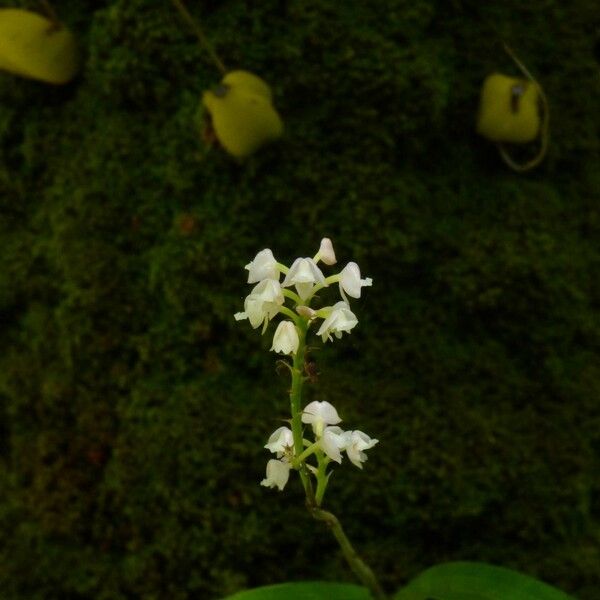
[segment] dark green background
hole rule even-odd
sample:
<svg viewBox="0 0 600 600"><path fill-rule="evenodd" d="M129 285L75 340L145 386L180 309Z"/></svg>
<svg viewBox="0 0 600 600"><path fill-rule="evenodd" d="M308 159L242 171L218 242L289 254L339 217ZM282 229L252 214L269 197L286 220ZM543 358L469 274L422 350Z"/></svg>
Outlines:
<svg viewBox="0 0 600 600"><path fill-rule="evenodd" d="M55 9L80 38L86 60L80 78L62 89L0 74L0 540L0 586L7 599L212 599L244 587L297 579L352 580L332 539L307 515L296 479L281 494L259 487L268 454L261 446L287 413L287 378L276 374L269 338L232 319L248 292L243 267L261 248L270 247L282 262L315 253L322 235L332 237L341 264L354 259L375 283L353 307L360 321L354 332L317 355L321 377L308 398L334 402L349 429L362 429L381 440L362 473L346 461L331 480L327 501L390 592L428 565L450 559L486 560L533 574L585 600L597 599L600 586L600 330L599 313L600 67L593 52L600 33L595 1L266 0L187 2L229 67L249 69L270 82L287 129L284 138L240 166L218 151L203 148L198 131L200 93L220 79L168 0L60 1ZM543 85L550 102L552 139L546 162L532 174L516 175L502 164L493 145L473 133L480 84L490 71L518 74L500 42L507 41Z"/></svg>

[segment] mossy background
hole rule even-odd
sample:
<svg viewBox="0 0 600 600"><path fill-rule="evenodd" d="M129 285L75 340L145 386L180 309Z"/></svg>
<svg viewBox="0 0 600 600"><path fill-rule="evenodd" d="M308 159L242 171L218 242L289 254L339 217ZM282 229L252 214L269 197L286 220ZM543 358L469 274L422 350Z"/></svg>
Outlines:
<svg viewBox="0 0 600 600"><path fill-rule="evenodd" d="M203 148L198 129L200 93L220 78L168 0L55 1L56 11L80 37L85 65L78 80L61 89L0 74L0 540L0 584L3 599L213 599L245 587L298 579L352 580L332 538L307 515L297 480L281 494L259 487L268 453L261 446L287 413L287 378L276 374L269 338L232 319L248 290L243 267L261 248L270 247L281 262L316 252L321 236L332 237L341 264L355 259L375 283L354 306L360 322L354 333L317 354L321 378L308 397L334 402L348 428L361 428L381 440L363 473L347 463L334 474L327 501L390 592L429 565L446 560L473 559L505 565L539 577L583 599L597 599L600 587L600 247L600 67L593 52L600 31L596 3L589 0L558 1L290 0L187 2L229 67L252 70L270 82L286 126L286 137L240 166L218 151ZM493 145L473 134L480 83L489 72L518 73L500 47L505 40L541 81L550 100L552 141L547 159L534 173L517 176L502 164Z"/></svg>

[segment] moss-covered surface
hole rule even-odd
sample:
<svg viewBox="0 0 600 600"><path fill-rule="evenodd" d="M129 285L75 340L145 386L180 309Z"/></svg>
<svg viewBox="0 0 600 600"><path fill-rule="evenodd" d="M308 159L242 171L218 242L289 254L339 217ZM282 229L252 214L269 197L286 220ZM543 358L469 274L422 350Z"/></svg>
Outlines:
<svg viewBox="0 0 600 600"><path fill-rule="evenodd" d="M348 427L362 429L381 439L363 473L346 464L332 479L329 502L390 591L433 562L454 559L484 560L533 574L586 600L597 599L600 585L600 324L599 320L600 70L597 60L598 13L590 0L507 2L400 0L274 0L189 3L229 67L250 69L270 82L286 126L285 138L240 166L200 143L197 124L200 93L219 78L168 0L56 1L57 12L79 35L86 59L82 75L61 89L0 74L0 553L2 597L8 599L216 598L244 587L297 579L352 580L331 538L306 515L297 481L280 495L258 486L267 456L261 445L287 411L285 378L276 376L268 338L233 320L247 290L242 266L266 245L283 261L314 252L323 234L333 238L340 261L355 259L375 284L355 306L361 324L354 333L319 354L320 381L310 396L334 402ZM480 82L492 70L517 74L500 43L507 41L543 84L551 103L552 141L547 161L535 172L521 177L505 169L493 147L473 133Z"/></svg>

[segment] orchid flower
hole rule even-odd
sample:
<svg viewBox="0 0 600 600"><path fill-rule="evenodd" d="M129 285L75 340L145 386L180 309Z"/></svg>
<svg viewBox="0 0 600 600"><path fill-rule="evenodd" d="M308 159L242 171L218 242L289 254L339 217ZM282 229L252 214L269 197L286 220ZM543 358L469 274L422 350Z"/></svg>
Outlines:
<svg viewBox="0 0 600 600"><path fill-rule="evenodd" d="M348 333L357 325L358 320L345 301L340 301L333 306L316 334L321 336L323 341L332 340L331 334L334 334L337 338L341 338L344 331ZM320 313L326 310L321 309Z"/></svg>
<svg viewBox="0 0 600 600"><path fill-rule="evenodd" d="M326 425L337 425L341 420L334 406L326 401L321 402L317 401L314 401L307 405L302 414L302 422L306 424L311 424L314 432L317 437L321 437L323 434L323 430Z"/></svg>
<svg viewBox="0 0 600 600"><path fill-rule="evenodd" d="M267 325L269 320L273 318L279 311L279 307L284 304L284 297L279 282L272 279L264 279L254 287L250 294L246 298L244 304L245 312L235 313L234 318L237 320L249 319L251 326L256 329L262 324Z"/></svg>
<svg viewBox="0 0 600 600"><path fill-rule="evenodd" d="M269 438L268 443L263 447L276 454L277 458L281 458L291 448L293 448L293 436L292 432L289 428L282 426L275 431Z"/></svg>
<svg viewBox="0 0 600 600"><path fill-rule="evenodd" d="M303 300L309 296L314 284L318 283L326 286L325 278L323 274L312 258L297 258L290 268L282 283L282 287L287 287L295 285L299 297Z"/></svg>
<svg viewBox="0 0 600 600"><path fill-rule="evenodd" d="M323 238L321 241L319 250L314 258L315 263L321 260L325 264L329 266L334 265L337 261L336 257L331 240L328 238Z"/></svg>
<svg viewBox="0 0 600 600"><path fill-rule="evenodd" d="M296 327L292 321L288 321L286 320L279 323L274 335L273 342L271 349L273 351L284 354L294 354L297 352L299 345L299 337Z"/></svg>
<svg viewBox="0 0 600 600"><path fill-rule="evenodd" d="M362 470L362 463L367 461L367 456L364 451L371 448L377 444L379 440L370 438L369 436L361 431L356 430L345 432L346 437L344 446L349 459L356 466Z"/></svg>
<svg viewBox="0 0 600 600"><path fill-rule="evenodd" d="M340 427L334 426L327 426L324 430L322 437L320 439L320 446L324 453L332 460L338 463L342 463L342 456L340 451L345 449L345 447L347 440L345 433Z"/></svg>
<svg viewBox="0 0 600 600"><path fill-rule="evenodd" d="M249 271L248 278L248 283L256 283L266 279L270 279L279 280L279 271L277 263L270 249L265 249L259 252L254 259L244 267Z"/></svg>
<svg viewBox="0 0 600 600"><path fill-rule="evenodd" d="M273 488L276 487L281 491L283 490L289 478L290 468L290 464L281 460L271 459L267 462L266 474L266 478L261 481L262 486Z"/></svg>
<svg viewBox="0 0 600 600"><path fill-rule="evenodd" d="M354 262L349 262L340 273L340 292L344 298L343 292L345 292L350 296L358 299L361 295L361 287L372 286L372 279L370 278L361 279L359 266Z"/></svg>

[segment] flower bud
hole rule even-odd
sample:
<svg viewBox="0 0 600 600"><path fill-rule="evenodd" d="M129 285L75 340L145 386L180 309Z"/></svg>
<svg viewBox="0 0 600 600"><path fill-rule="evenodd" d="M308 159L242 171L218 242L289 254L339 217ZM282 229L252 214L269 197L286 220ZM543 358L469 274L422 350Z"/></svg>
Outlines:
<svg viewBox="0 0 600 600"><path fill-rule="evenodd" d="M331 240L328 238L322 238L318 254L320 260L327 265L334 265L337 261L336 257Z"/></svg>

